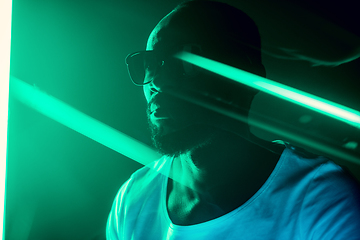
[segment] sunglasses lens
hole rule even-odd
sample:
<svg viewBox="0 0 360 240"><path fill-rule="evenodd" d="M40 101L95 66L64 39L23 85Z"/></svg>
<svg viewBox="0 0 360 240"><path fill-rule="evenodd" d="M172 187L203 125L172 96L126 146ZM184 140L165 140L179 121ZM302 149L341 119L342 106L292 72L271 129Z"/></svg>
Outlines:
<svg viewBox="0 0 360 240"><path fill-rule="evenodd" d="M129 74L132 81L135 85L141 86L146 84L152 81L156 75L160 67L164 65L166 71L170 72L176 78L181 78L194 77L198 72L198 68L191 64L181 60L173 58L168 58L162 62L158 59L153 51L142 51L131 54L126 57L126 62L128 69ZM181 48L181 51L185 51L190 52L196 54L200 54L200 47L192 45L188 45Z"/></svg>
<svg viewBox="0 0 360 240"><path fill-rule="evenodd" d="M126 61L126 62L128 69L129 74L131 79L135 85L140 85L140 86L152 81L152 79L156 73L157 69L159 66L156 59L154 54L151 52L142 51L144 52L138 52L127 56Z"/></svg>
<svg viewBox="0 0 360 240"><path fill-rule="evenodd" d="M144 65L143 54L141 53L133 53L135 54L128 55L126 59L126 62L128 69L129 74L131 79L135 85L142 85L144 82L145 74L143 66Z"/></svg>

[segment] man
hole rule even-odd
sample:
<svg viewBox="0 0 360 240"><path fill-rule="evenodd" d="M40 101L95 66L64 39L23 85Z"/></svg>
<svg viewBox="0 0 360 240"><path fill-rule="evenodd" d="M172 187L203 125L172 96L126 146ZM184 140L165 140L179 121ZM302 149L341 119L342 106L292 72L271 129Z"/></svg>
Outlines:
<svg viewBox="0 0 360 240"><path fill-rule="evenodd" d="M261 63L260 38L256 25L246 14L226 4L208 1L191 1L181 4L159 22L148 39L146 50L128 56L127 61L131 78L135 84L142 85L148 105L147 112L154 145L165 157L135 172L121 188L115 199L108 221L107 239L289 239L360 239L360 194L356 184L336 165L324 157L308 158L287 147L279 156L274 149L255 140L247 128L246 117L256 91L233 83L229 80L194 67L172 56L180 51L188 51L265 77L265 69ZM243 123L196 104L187 99L194 99L239 114L245 118Z"/></svg>

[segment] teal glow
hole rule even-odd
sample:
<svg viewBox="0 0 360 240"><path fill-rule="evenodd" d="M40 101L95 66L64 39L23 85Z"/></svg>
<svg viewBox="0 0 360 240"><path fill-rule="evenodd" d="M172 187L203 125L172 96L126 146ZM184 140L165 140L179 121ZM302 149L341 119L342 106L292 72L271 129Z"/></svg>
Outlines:
<svg viewBox="0 0 360 240"><path fill-rule="evenodd" d="M241 122L245 122L250 124L253 126L271 133L275 135L280 137L280 139L285 139L293 144L307 149L312 151L316 151L317 154L331 156L340 159L346 160L353 163L360 164L360 159L357 155L345 150L340 146L335 146L328 141L326 141L322 138L314 138L313 136L309 136L304 133L303 134L292 131L287 129L286 126L280 126L275 122L269 120L271 119L262 120L257 118L253 118L249 119L240 114L227 109L216 106L207 102L203 100L194 98L190 96L184 95L176 91L170 89L166 89L168 93L185 101L188 101L221 114L237 120ZM342 147L349 149L354 149L357 147L357 143L349 143ZM309 119L307 115L306 120ZM275 142L280 142L278 141L272 141Z"/></svg>
<svg viewBox="0 0 360 240"><path fill-rule="evenodd" d="M8 115L8 107L9 85L10 59L11 30L12 0L2 0L0 3L0 14L1 18L0 29L1 34L0 37L0 53L1 51L0 60L0 113L1 111L0 120L0 205L1 203L0 212L0 236L5 240L5 215L6 203L5 199L6 193L6 172L7 150L7 137Z"/></svg>
<svg viewBox="0 0 360 240"><path fill-rule="evenodd" d="M24 104L32 108L46 116L82 134L119 153L144 165L145 165L161 157L160 155L147 145L95 119L75 109L63 102L16 78L11 75L10 84L10 94Z"/></svg>
<svg viewBox="0 0 360 240"><path fill-rule="evenodd" d="M344 122L356 128L360 129L360 112L333 102L296 89L273 81L225 64L190 53L186 52L182 52L175 55L175 57L225 77L259 90L307 108Z"/></svg>
<svg viewBox="0 0 360 240"><path fill-rule="evenodd" d="M351 142L346 144L342 146L336 146L327 141L324 141L324 139L315 138L312 136L308 136L304 134L295 133L295 132L287 130L285 127L279 127L275 126L275 124L268 121L264 121L253 119L249 122L254 126L272 133L285 139L295 145L313 151L315 150L317 154L330 156L340 159L346 160L353 163L360 164L360 159L358 155L348 151L347 151L341 147L348 149L354 149L358 146L356 142Z"/></svg>

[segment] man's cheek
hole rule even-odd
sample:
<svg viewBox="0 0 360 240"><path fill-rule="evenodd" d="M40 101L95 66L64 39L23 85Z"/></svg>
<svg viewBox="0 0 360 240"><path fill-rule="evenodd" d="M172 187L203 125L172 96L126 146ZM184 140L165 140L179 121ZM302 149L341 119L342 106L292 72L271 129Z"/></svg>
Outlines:
<svg viewBox="0 0 360 240"><path fill-rule="evenodd" d="M150 100L150 89L149 84L145 85L144 84L143 89L144 95L147 102L151 101Z"/></svg>

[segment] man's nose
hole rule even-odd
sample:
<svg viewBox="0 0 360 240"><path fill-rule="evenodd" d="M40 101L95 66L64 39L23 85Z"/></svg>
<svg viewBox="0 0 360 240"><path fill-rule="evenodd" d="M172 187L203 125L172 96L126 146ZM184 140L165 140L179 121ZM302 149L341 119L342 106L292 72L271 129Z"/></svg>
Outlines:
<svg viewBox="0 0 360 240"><path fill-rule="evenodd" d="M163 80L159 79L159 77L155 77L148 85L150 91L154 93L161 92L164 87L164 85Z"/></svg>
<svg viewBox="0 0 360 240"><path fill-rule="evenodd" d="M159 68L155 76L152 77L152 81L143 87L146 99L149 101L152 95L166 91L167 88L171 88L175 87L175 83L173 79L171 77L171 73L170 73L165 69L161 67Z"/></svg>
<svg viewBox="0 0 360 240"><path fill-rule="evenodd" d="M149 103L150 100L152 95L155 94L163 92L163 89L167 87L166 86L167 84L163 75L161 72L159 72L155 75L157 76L153 76L151 82L143 86L144 93L146 98Z"/></svg>

